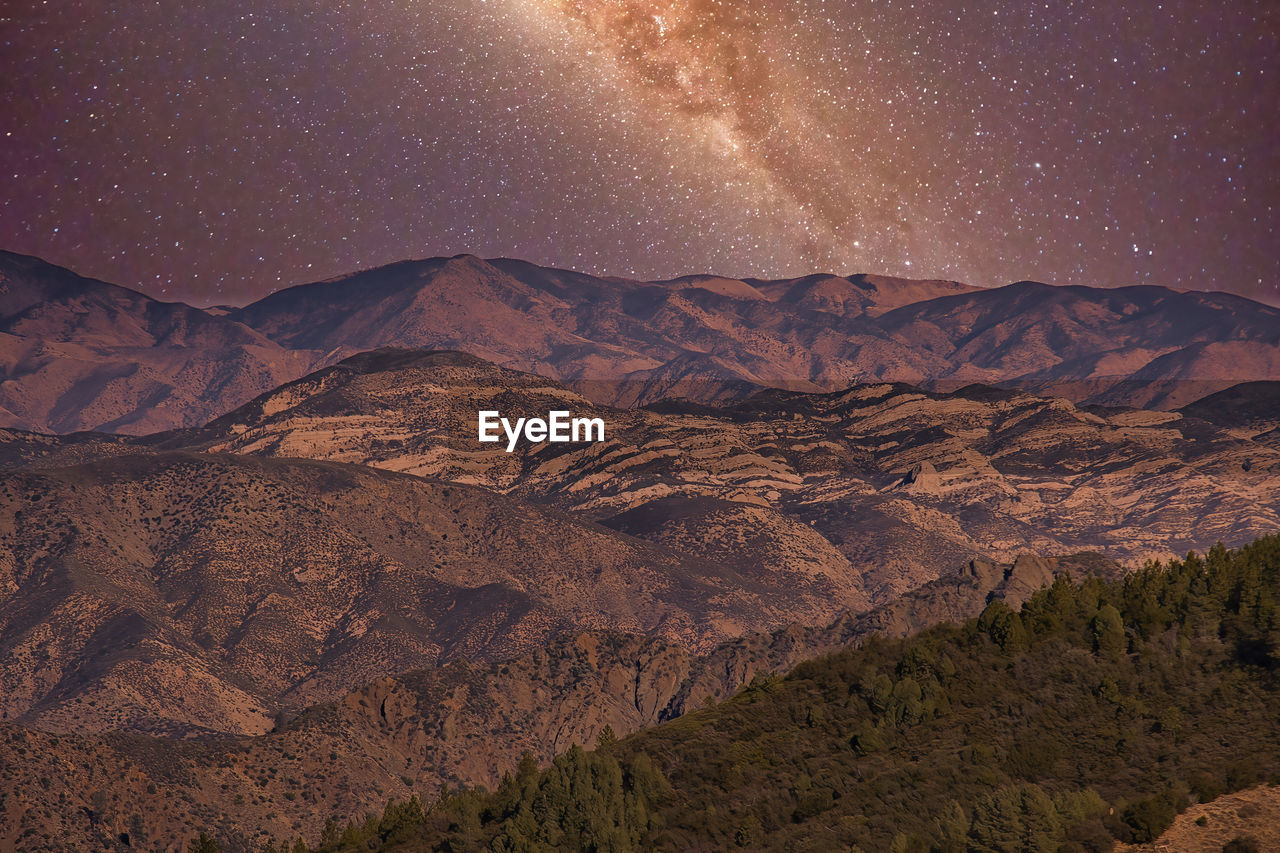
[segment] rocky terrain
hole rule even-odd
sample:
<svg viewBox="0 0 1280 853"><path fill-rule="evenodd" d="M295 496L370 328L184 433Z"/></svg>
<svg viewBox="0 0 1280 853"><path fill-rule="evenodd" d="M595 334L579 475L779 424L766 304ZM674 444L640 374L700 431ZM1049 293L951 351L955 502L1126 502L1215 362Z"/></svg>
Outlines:
<svg viewBox="0 0 1280 853"><path fill-rule="evenodd" d="M596 277L506 259L484 260L470 256L408 261L328 281L285 289L245 307L205 311L81 277L33 258L0 252L0 427L59 432L92 429L135 434L204 423L268 389L362 351L388 346L461 350L491 362L561 380L599 403L625 407L677 396L707 402L736 399L764 387L804 391L838 391L856 383L902 382L946 391L981 382L1089 403L1173 409L1241 382L1280 379L1280 311L1236 296L1138 286L1111 290L1020 282L988 291L953 282L817 275L779 281L737 280L698 274L660 283Z"/></svg>
<svg viewBox="0 0 1280 853"><path fill-rule="evenodd" d="M1261 851L1280 850L1280 786L1265 785L1225 795L1206 803L1193 804L1180 814L1158 840L1145 844L1119 845L1116 849L1122 853L1221 853L1230 842L1238 839L1253 841L1253 850Z"/></svg>
<svg viewBox="0 0 1280 853"><path fill-rule="evenodd" d="M193 426L311 368L313 355L289 351L242 324L180 303L161 302L133 290L82 277L31 257L0 252L0 427L68 433L83 429L139 434L181 426Z"/></svg>
<svg viewBox="0 0 1280 853"><path fill-rule="evenodd" d="M1243 383L1210 395L1183 407L1179 411L1186 416L1210 421L1234 434L1271 447L1280 447L1280 381L1260 381Z"/></svg>
<svg viewBox="0 0 1280 853"><path fill-rule="evenodd" d="M1279 452L1209 406L1170 413L1089 406L979 385L945 393L885 382L828 394L769 390L718 407L678 401L622 410L592 402L559 382L451 352L386 349L358 355L277 388L201 428L146 435L0 433L0 684L10 776L4 802L19 835L34 827L79 844L122 833L180 845L185 826L216 826L225 837L315 835L327 816L358 814L415 791L429 797L441 784L494 784L525 751L545 760L574 743L591 743L606 725L622 735L727 696L744 683L876 632L900 636L937 622L972 617L994 596L1017 603L1060 572L1116 574L1121 564L1274 531ZM515 417L561 407L606 420L603 444L522 446L515 454L475 442L475 411L491 407ZM1027 556L1085 550L1102 553L1057 561Z"/></svg>
<svg viewBox="0 0 1280 853"><path fill-rule="evenodd" d="M1096 549L1132 564L1222 542L1239 543L1280 528L1280 452L1190 414L1076 406L1067 401L974 385L948 394L888 383L828 394L768 391L719 408L672 402L639 409L614 409L591 403L552 380L495 367L463 354L385 350L358 356L268 393L200 430L164 439L217 452L344 461L493 488L532 501L549 503L635 536L710 560L725 558L758 571L782 565L825 575L844 588L856 577L879 603L974 557L1013 560L1020 552L1057 553ZM498 408L514 417L567 408L606 420L606 443L523 447L514 453L475 441L477 408Z"/></svg>
<svg viewBox="0 0 1280 853"><path fill-rule="evenodd" d="M619 735L675 718L752 680L875 633L896 635L978 614L993 596L1017 603L1058 574L1106 573L1225 541L1233 546L1280 529L1280 312L1236 297L1148 288L1057 288L1026 282L986 291L951 282L818 275L780 282L693 276L659 283L602 278L471 256L406 263L279 292L248 307L204 311L80 277L32 258L0 253L0 849L183 848L193 826L213 828L238 844L317 833L328 816L361 814L414 791L430 799L442 784L494 784L527 751L543 761L610 728ZM475 413L483 408L514 418L565 409L606 422L600 444L479 444Z"/></svg>
<svg viewBox="0 0 1280 853"><path fill-rule="evenodd" d="M0 718L55 731L129 730L184 735L217 732L254 733L269 729L277 711L330 699L374 677L463 658L480 662L514 656L569 630L607 629L666 637L688 651L703 650L726 638L794 622L821 623L842 609L866 609L857 574L837 575L827 566L780 562L761 573L723 561L699 560L560 512L474 488L341 464L163 452L109 458L66 468L24 469L5 477L0 492Z"/></svg>
<svg viewBox="0 0 1280 853"><path fill-rule="evenodd" d="M0 727L0 766L6 767L0 813L9 815L8 830L0 830L0 850L43 833L77 849L127 834L133 846L177 851L198 825L250 850L268 838L317 837L326 818L378 811L388 798L431 797L441 784L494 786L526 752L546 761L574 744L593 744L607 725L618 736L674 718L708 701L725 698L758 675L786 671L799 662L874 633L898 637L939 621L961 621L979 613L991 598L1003 598L1015 606L1057 574L1117 576L1121 568L1092 554L1060 559L1023 558L1005 566L980 561L865 615L847 614L829 625L743 636L699 656L667 639L597 631L565 635L523 656L484 667L466 662L379 679L330 703L313 707L256 737L174 741L117 733L57 735L14 726Z"/></svg>
<svg viewBox="0 0 1280 853"><path fill-rule="evenodd" d="M554 381L453 352L382 350L353 357L266 394L204 427L132 439L90 434L61 437L9 431L0 436L0 465L11 466L0 492L0 668L4 718L60 731L113 729L181 734L264 732L280 709L299 709L381 676L458 659L493 661L533 649L565 630L613 630L663 637L693 654L731 637L792 624L814 626L885 604L972 560L1014 561L1020 554L1095 551L1130 565L1224 542L1235 544L1280 528L1280 451L1192 415L1098 408L975 385L949 394L884 383L826 395L771 390L719 408L679 402L625 410L594 404ZM524 446L516 454L475 442L475 411L492 406L514 417L563 407L606 420L604 444Z"/></svg>

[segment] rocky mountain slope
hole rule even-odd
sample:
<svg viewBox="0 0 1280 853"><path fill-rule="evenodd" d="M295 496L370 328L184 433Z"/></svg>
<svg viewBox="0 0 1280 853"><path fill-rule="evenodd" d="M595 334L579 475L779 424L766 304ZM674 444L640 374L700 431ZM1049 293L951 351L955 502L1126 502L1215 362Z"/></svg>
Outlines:
<svg viewBox="0 0 1280 853"><path fill-rule="evenodd" d="M14 726L0 727L0 765L12 768L1 782L11 823L0 834L0 850L34 826L65 843L88 845L128 833L133 847L179 850L196 826L214 830L238 849L251 849L266 838L317 837L327 817L379 811L389 797L404 798L416 791L430 798L441 784L495 786L526 751L544 762L574 744L593 744L606 725L621 736L730 695L757 675L787 671L799 662L876 633L899 637L939 621L962 621L980 612L993 597L1016 605L1057 574L1117 576L1120 567L1090 554L1060 559L1025 557L1010 566L979 562L866 615L846 614L830 625L747 635L698 656L665 638L593 631L563 636L521 657L486 666L464 662L377 680L330 703L306 710L271 732L252 737L179 742L116 733L55 735ZM49 791L61 792L67 799L55 802Z"/></svg>
<svg viewBox="0 0 1280 853"><path fill-rule="evenodd" d="M326 816L358 814L416 790L430 797L442 782L494 784L525 750L545 759L610 727L619 734L674 718L751 680L877 632L900 636L938 621L972 617L994 596L1017 602L1061 572L1100 571L1280 531L1280 312L1233 297L1138 287L1109 291L1021 283L993 290L862 276L765 281L693 276L659 283L608 279L471 256L406 263L280 292L245 308L204 311L85 279L30 258L0 254L0 827L0 850L40 848L42 831L73 845L180 849L192 825L314 837ZM516 418L561 409L604 420L608 439L599 444L501 446L476 441L478 409ZM1029 555L1099 553L1055 560Z"/></svg>
<svg viewBox="0 0 1280 853"><path fill-rule="evenodd" d="M716 408L681 401L624 410L593 403L560 383L458 353L388 349L361 354L280 387L199 429L135 438L90 434L61 437L8 430L0 435L0 466L10 468L0 492L0 675L7 681L5 717L47 727L183 732L262 732L277 711L331 698L371 677L464 657L490 661L535 647L563 630L608 629L665 636L693 653L727 638L788 624L822 625L841 613L886 603L964 562L1095 549L1129 564L1280 530L1280 450L1208 418L1223 406L1169 413L1089 407L978 385L943 394L899 384L860 385L840 393L768 391ZM476 442L475 412L482 407L515 417L564 408L605 420L608 440L599 444L521 446L516 453ZM200 702L165 698L195 691Z"/></svg>
<svg viewBox="0 0 1280 853"><path fill-rule="evenodd" d="M1215 424L1233 433L1271 447L1280 447L1280 380L1243 383L1208 396L1179 409L1184 416L1202 419Z"/></svg>
<svg viewBox="0 0 1280 853"><path fill-rule="evenodd" d="M347 838L314 845L315 853L341 853L345 850L586 849L597 846L624 851L749 850L838 850L1111 851L1116 840L1143 844L1157 839L1189 805L1278 778L1280 770L1276 628L1280 585L1280 538L1273 535L1233 552L1221 547L1132 573L1119 582L1056 580L1017 610L995 601L963 625L939 625L904 640L879 640L807 661L782 678L762 679L728 700L590 751L572 748L540 773L528 763L495 791L449 795L416 820L355 825Z"/></svg>
<svg viewBox="0 0 1280 853"><path fill-rule="evenodd" d="M0 427L63 432L90 429L138 434L176 427L197 425L265 390L304 373L314 361L311 354L289 351L242 324L183 304L158 301L135 291L83 277L30 257L0 251Z"/></svg>
<svg viewBox="0 0 1280 853"><path fill-rule="evenodd" d="M165 440L216 452L337 460L484 486L529 500L548 503L679 551L764 572L776 565L824 576L846 589L856 575L877 603L937 576L938 568L978 557L1012 560L1021 552L1059 553L1095 548L1132 563L1224 542L1239 543L1280 528L1280 451L1199 419L1172 413L1078 407L1066 401L974 385L948 394L882 383L829 394L770 391L718 408L672 403L639 409L613 409L591 403L552 380L495 367L463 354L387 350L364 354L268 393L199 431L177 434ZM514 453L476 441L476 411L496 407L513 418L564 408L605 419L608 439L600 444L523 446Z"/></svg>
<svg viewBox="0 0 1280 853"><path fill-rule="evenodd" d="M486 261L470 256L408 261L328 281L285 289L243 308L204 311L80 277L32 258L0 253L0 426L60 432L91 428L136 434L205 422L267 389L361 351L388 346L461 350L495 363L561 380L596 402L626 407L677 396L704 401L735 399L764 387L806 391L834 391L857 383L900 382L947 390L980 381L1090 403L1172 409L1243 381L1280 380L1280 311L1236 296L1139 287L1110 290L1022 282L985 291L953 282L817 275L778 281L738 280L702 275L655 283L596 277L505 259Z"/></svg>
<svg viewBox="0 0 1280 853"><path fill-rule="evenodd" d="M1019 560L1021 554L1096 550L1128 565L1225 541L1234 544L1279 528L1280 451L1193 416L1096 408L975 385L948 395L900 385L860 386L836 395L770 391L718 408L682 403L618 410L592 403L556 382L453 352L385 350L362 354L272 391L205 427L134 438L4 433L0 456L10 468L0 489L0 672L4 718L55 730L124 730L181 734L265 732L277 712L323 701L379 676L455 660L493 661L536 648L565 631L610 630L661 637L689 656L724 640L789 624L816 626L893 601L961 564ZM475 440L475 411L490 405L514 416L563 407L605 419L608 438L602 444L523 446L514 454Z"/></svg>
<svg viewBox="0 0 1280 853"><path fill-rule="evenodd" d="M690 652L707 648L724 639L796 621L818 623L847 607L865 609L859 578L781 564L764 573L697 559L565 514L479 489L340 464L165 452L108 458L67 468L21 469L0 482L0 717L51 730L84 731L119 729L177 734L266 731L277 711L327 700L375 677L461 658L480 661L512 657L568 630L607 629L663 636Z"/></svg>
<svg viewBox="0 0 1280 853"><path fill-rule="evenodd" d="M1234 841L1250 842L1254 845L1233 848L1241 853L1280 850L1280 786L1265 784L1258 787L1223 795L1208 802L1193 804L1178 816L1170 827L1155 841L1141 844L1117 845L1117 853L1220 853L1233 850L1227 846Z"/></svg>

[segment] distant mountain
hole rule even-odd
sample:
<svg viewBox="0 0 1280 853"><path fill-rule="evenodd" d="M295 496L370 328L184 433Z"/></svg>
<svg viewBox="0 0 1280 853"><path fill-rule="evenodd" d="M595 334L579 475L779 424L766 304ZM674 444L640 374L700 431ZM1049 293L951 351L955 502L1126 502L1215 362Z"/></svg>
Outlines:
<svg viewBox="0 0 1280 853"><path fill-rule="evenodd" d="M66 432L93 429L137 434L203 423L217 414L310 368L311 356L287 351L247 326L183 304L158 301L132 290L83 277L33 258L0 251L0 427Z"/></svg>
<svg viewBox="0 0 1280 853"><path fill-rule="evenodd" d="M1012 561L1021 552L1058 553L1095 549L1132 562L1206 548L1219 539L1234 544L1280 529L1280 451L1206 422L1172 413L1077 407L1068 402L975 385L948 394L883 383L825 395L770 390L719 408L672 402L639 409L615 409L591 403L553 380L498 367L461 353L387 350L362 354L269 392L202 429L162 437L169 445L204 451L344 461L492 488L534 503L553 505L676 551L755 577L806 577L831 585L832 606L855 608L863 590L877 603L936 577L939 568L979 557ZM523 446L514 453L476 442L476 411L496 407L516 418L562 406L606 420L605 444Z"/></svg>
<svg viewBox="0 0 1280 853"><path fill-rule="evenodd" d="M769 387L801 391L837 390L859 383L893 381L947 390L976 382L1017 388L1087 403L1171 409L1243 381L1280 380L1280 311L1239 297L1150 287L1107 289L1050 286L1027 281L985 291L954 282L818 275L775 281L695 275L657 283L597 277L505 259L487 261L470 256L404 262L327 281L284 289L244 308L199 310L84 278L28 257L0 255L0 369L0 426L63 432L92 428L137 434L206 421L274 386L356 353L387 346L462 350L488 361L567 382L595 402L628 406L674 397L723 402Z"/></svg>
<svg viewBox="0 0 1280 853"><path fill-rule="evenodd" d="M915 342L919 349L944 359L949 369L933 378L944 383L982 382L1008 385L1083 402L1165 409L1175 408L1245 379L1280 379L1280 311L1232 294L1173 290L1150 286L1107 289L1050 286L1033 282L1020 282L1001 288L933 300L903 308L882 317L880 323L895 335Z"/></svg>
<svg viewBox="0 0 1280 853"><path fill-rule="evenodd" d="M736 389L772 386L818 389L814 381L839 376L840 383L875 376L875 363L906 364L913 379L926 375L908 347L888 337L862 316L883 303L897 305L908 295L921 298L969 290L954 283L910 283L898 294L889 280L870 281L816 277L780 282L742 281L698 276L657 283L598 278L509 260L485 261L468 255L454 258L402 263L319 284L294 287L274 294L230 315L286 346L343 355L385 346L459 349L499 364L573 382L599 402L646 402L666 394L715 398L726 384ZM825 279L838 284L840 299L806 300Z"/></svg>
<svg viewBox="0 0 1280 853"><path fill-rule="evenodd" d="M755 385L805 390L838 389L857 382L896 381L953 388L972 383L1003 384L1083 402L1170 409L1245 379L1280 379L1280 311L1230 294L1175 291L1158 287L1100 289L1021 282L987 291L949 282L816 275L782 282L693 276L657 283L598 278L511 261L462 257L399 264L320 284L283 290L232 315L287 346L318 350L410 346L461 349L497 363L573 382L597 401L630 404L675 395L710 401Z"/></svg>

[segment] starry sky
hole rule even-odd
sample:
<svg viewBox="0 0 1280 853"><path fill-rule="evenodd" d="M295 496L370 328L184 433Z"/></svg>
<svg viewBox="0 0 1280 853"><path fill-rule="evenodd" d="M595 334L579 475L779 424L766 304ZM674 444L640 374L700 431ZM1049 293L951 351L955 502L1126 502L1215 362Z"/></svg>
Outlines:
<svg viewBox="0 0 1280 853"><path fill-rule="evenodd" d="M1022 279L1103 286L1140 283L1228 291L1280 303L1280 6L1272 0L1129 2L969 0L455 0L104 2L14 0L0 6L0 245L150 293L200 304L243 303L279 288L407 258L471 253L652 280L696 272L776 278L818 271L952 278L986 286Z"/></svg>

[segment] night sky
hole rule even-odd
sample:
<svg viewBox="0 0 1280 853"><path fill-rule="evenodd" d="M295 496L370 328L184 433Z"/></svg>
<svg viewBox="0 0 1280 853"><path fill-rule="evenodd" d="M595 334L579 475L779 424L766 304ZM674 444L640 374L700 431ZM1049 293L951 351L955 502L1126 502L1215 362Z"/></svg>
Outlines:
<svg viewBox="0 0 1280 853"><path fill-rule="evenodd" d="M16 2L0 4L0 245L157 295L203 304L244 302L280 287L403 259L470 252L616 275L656 278L699 272L771 278L820 271L953 278L984 286L1024 279L1107 286L1141 283L1231 291L1280 302L1280 5L1271 0L1028 3L999 0L761 0L370 0L366 2Z"/></svg>

